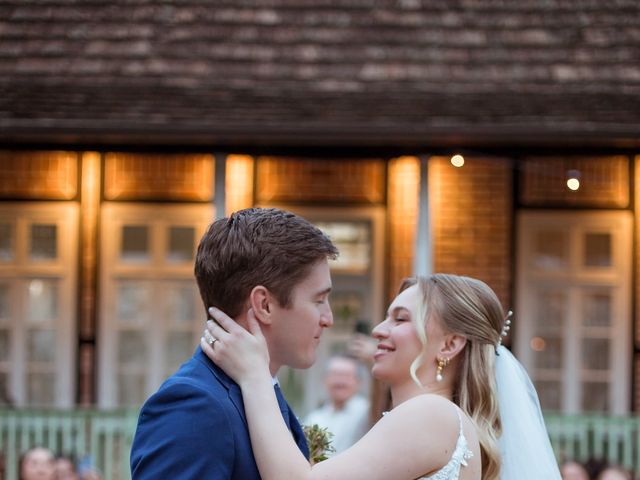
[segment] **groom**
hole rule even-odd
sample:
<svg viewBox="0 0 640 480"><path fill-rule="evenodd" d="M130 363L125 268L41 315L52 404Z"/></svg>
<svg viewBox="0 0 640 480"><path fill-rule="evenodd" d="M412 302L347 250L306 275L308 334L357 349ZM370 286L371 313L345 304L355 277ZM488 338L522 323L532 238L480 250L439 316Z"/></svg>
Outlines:
<svg viewBox="0 0 640 480"><path fill-rule="evenodd" d="M205 308L215 305L245 327L248 308L253 308L267 341L270 357L270 368L283 417L300 449L308 456L308 450L300 425L279 391L275 375L280 367L308 368L314 363L317 346L323 330L334 323L327 298L331 288L328 260L337 257L337 249L321 231L299 216L277 209L251 208L212 223L200 242L195 260L195 274ZM131 453L132 480L162 479L259 480L260 476L253 456L240 389L227 375L206 357L199 346L194 355L149 398L141 410Z"/></svg>

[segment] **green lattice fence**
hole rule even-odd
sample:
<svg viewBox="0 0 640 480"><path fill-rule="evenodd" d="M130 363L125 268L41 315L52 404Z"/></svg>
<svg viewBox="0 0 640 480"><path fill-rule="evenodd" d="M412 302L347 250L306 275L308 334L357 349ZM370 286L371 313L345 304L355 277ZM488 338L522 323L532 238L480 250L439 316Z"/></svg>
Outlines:
<svg viewBox="0 0 640 480"><path fill-rule="evenodd" d="M137 418L137 411L128 410L106 411L88 410L82 409L65 411L53 410L16 409L2 409L0 413L0 448L5 460L5 480L17 480L17 466L20 454L34 446L45 446L54 452L81 458L89 454L105 480L129 480L129 454Z"/></svg>

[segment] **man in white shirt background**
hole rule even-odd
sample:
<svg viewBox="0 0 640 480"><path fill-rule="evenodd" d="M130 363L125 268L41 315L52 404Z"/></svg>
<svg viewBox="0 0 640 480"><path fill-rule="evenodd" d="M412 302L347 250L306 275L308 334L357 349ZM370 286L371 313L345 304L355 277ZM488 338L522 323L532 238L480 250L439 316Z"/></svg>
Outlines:
<svg viewBox="0 0 640 480"><path fill-rule="evenodd" d="M330 358L328 362L324 379L328 400L324 405L310 413L305 419L303 423L310 425L316 424L333 434L332 445L338 453L348 448L363 436L369 430L369 401L359 393L361 385L361 371L359 363L356 359L346 356L338 355Z"/></svg>

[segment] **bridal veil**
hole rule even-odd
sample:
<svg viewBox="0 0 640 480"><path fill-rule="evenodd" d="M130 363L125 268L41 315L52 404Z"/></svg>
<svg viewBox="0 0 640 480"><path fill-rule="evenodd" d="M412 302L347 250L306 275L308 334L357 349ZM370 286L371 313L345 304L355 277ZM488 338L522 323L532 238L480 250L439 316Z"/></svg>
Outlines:
<svg viewBox="0 0 640 480"><path fill-rule="evenodd" d="M504 346L500 345L497 350L496 367L496 378L499 406L503 432L499 442L502 459L501 480L561 480L557 462L549 440L536 391L524 368Z"/></svg>

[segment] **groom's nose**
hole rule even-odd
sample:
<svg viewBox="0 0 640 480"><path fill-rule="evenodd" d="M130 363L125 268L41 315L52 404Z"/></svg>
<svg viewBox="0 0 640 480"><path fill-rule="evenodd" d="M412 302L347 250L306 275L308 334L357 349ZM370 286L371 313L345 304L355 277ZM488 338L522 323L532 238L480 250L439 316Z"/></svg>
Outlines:
<svg viewBox="0 0 640 480"><path fill-rule="evenodd" d="M324 312L321 314L320 321L321 326L327 328L333 326L333 315L331 309L329 308L327 312Z"/></svg>

